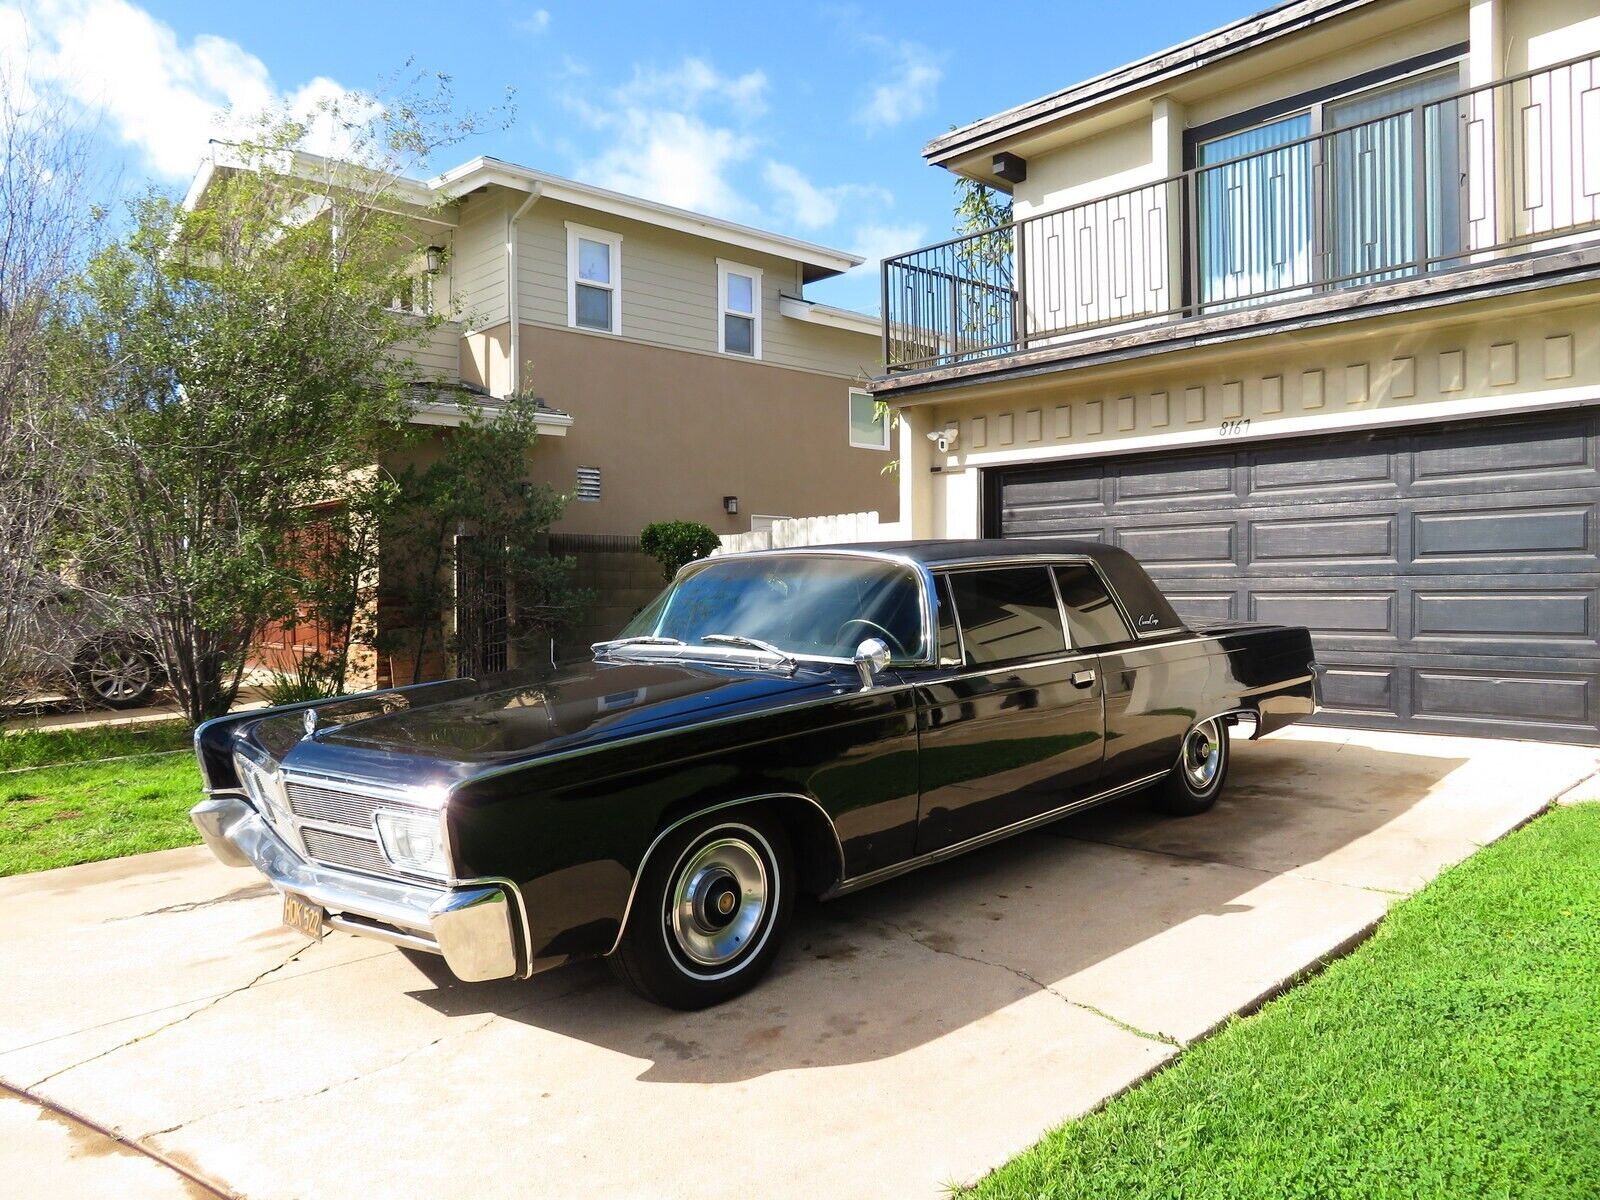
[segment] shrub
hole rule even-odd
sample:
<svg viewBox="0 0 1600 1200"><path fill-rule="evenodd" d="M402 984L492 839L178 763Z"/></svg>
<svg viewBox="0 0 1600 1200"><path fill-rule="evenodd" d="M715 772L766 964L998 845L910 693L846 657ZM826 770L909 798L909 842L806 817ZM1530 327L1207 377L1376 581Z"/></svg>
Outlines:
<svg viewBox="0 0 1600 1200"><path fill-rule="evenodd" d="M720 547L720 538L710 527L698 522L676 520L650 523L640 532L641 549L661 564L665 577L670 580L687 563L706 557Z"/></svg>

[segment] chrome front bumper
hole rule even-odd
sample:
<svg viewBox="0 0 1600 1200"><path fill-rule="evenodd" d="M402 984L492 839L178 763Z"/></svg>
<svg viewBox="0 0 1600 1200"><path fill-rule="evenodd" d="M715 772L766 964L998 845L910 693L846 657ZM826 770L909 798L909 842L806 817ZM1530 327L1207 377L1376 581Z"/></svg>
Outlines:
<svg viewBox="0 0 1600 1200"><path fill-rule="evenodd" d="M375 877L310 862L288 846L243 796L216 794L191 809L191 817L211 851L227 866L254 866L279 892L291 892L327 910L329 926L414 949L440 954L457 978L469 982L511 977L519 973L520 898L513 896L510 883L478 883L449 887Z"/></svg>

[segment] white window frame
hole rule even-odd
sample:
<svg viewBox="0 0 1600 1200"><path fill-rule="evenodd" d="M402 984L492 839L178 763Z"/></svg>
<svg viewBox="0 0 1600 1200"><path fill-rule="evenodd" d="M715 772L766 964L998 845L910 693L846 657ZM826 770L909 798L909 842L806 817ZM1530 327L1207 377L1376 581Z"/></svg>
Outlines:
<svg viewBox="0 0 1600 1200"><path fill-rule="evenodd" d="M740 358L758 360L762 359L763 331L763 312L762 269L719 258L716 261L718 274L717 303L717 340L718 352ZM753 318L752 353L730 352L726 346L726 317L730 315ZM744 275L752 279L753 313L746 313L729 309L727 281L730 274Z"/></svg>
<svg viewBox="0 0 1600 1200"><path fill-rule="evenodd" d="M884 452L890 451L892 447L892 433L888 414L884 415L882 422L883 435L881 442L867 443L856 440L853 418L853 408L856 396L865 397L869 403L875 402L871 393L862 388L850 388L847 397L847 435L851 447Z"/></svg>
<svg viewBox="0 0 1600 1200"><path fill-rule="evenodd" d="M567 221L567 281L569 327L587 332L607 332L619 336L622 331L622 235ZM606 244L610 252L611 326L609 330L598 330L591 326L579 325L576 298L578 285L581 281L586 286L603 286L579 279L579 238Z"/></svg>

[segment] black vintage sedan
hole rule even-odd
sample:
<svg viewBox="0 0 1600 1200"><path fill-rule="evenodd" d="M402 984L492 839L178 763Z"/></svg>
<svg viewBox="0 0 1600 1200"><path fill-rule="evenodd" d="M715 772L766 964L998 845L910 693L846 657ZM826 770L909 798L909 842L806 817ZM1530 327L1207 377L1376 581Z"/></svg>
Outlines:
<svg viewBox="0 0 1600 1200"><path fill-rule="evenodd" d="M208 795L192 816L219 859L260 870L284 896L285 920L315 938L337 928L440 955L463 981L530 975L575 959L606 956L624 981L651 1001L687 1009L719 1002L750 987L772 963L797 893L832 898L1137 790L1177 816L1206 812L1226 780L1231 729L1259 736L1315 711L1315 671L1308 631L1260 624L1187 628L1139 565L1117 548L1070 541L862 544L726 556L693 563L614 640L593 647L593 660L558 672L448 681L223 718L195 734Z"/></svg>

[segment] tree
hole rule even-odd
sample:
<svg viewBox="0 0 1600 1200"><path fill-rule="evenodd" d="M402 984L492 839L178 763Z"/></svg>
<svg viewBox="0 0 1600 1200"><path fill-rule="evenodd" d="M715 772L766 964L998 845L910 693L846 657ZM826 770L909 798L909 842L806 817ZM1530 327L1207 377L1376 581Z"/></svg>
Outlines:
<svg viewBox="0 0 1600 1200"><path fill-rule="evenodd" d="M400 628L386 637L385 653L411 656L411 679L421 679L430 648L454 654L464 671L475 647L445 638L445 619L450 612L489 606L504 614L505 640L532 660L543 660L550 639L578 621L593 598L572 584L573 560L551 556L546 549L549 526L563 513L567 499L548 486L528 481L528 457L537 440L538 399L525 395L470 410L466 422L441 437L436 458L425 467L410 465L397 474L397 501L384 521L384 605ZM465 580L475 580L471 595L463 594Z"/></svg>
<svg viewBox="0 0 1600 1200"><path fill-rule="evenodd" d="M347 140L350 161L333 162L303 152L312 126L277 113L264 119L253 136L228 149L203 197L192 208L152 192L132 205L129 233L94 257L81 286L84 340L98 369L98 393L81 415L97 464L79 499L94 525L117 532L96 563L130 603L161 657L178 700L192 722L227 711L237 694L247 650L265 621L290 616L306 567L297 554L297 531L318 518L315 505L338 497L354 473L372 467L405 435L413 368L407 353L438 315L420 322L389 307L414 282L422 252L418 211L402 185L402 172L472 127L470 120L429 126L449 104L406 99L385 108L325 106L313 120Z"/></svg>
<svg viewBox="0 0 1600 1200"><path fill-rule="evenodd" d="M668 581L674 578L680 568L689 562L708 556L722 545L720 538L710 527L698 522L676 520L651 523L643 528L639 537L642 552L658 560Z"/></svg>
<svg viewBox="0 0 1600 1200"><path fill-rule="evenodd" d="M31 609L41 591L37 573L51 558L73 478L81 463L72 451L70 390L79 381L66 332L70 314L64 290L92 238L98 215L89 198L95 188L87 135L61 103L36 96L21 75L9 74L0 63L0 710L20 698L30 664Z"/></svg>

